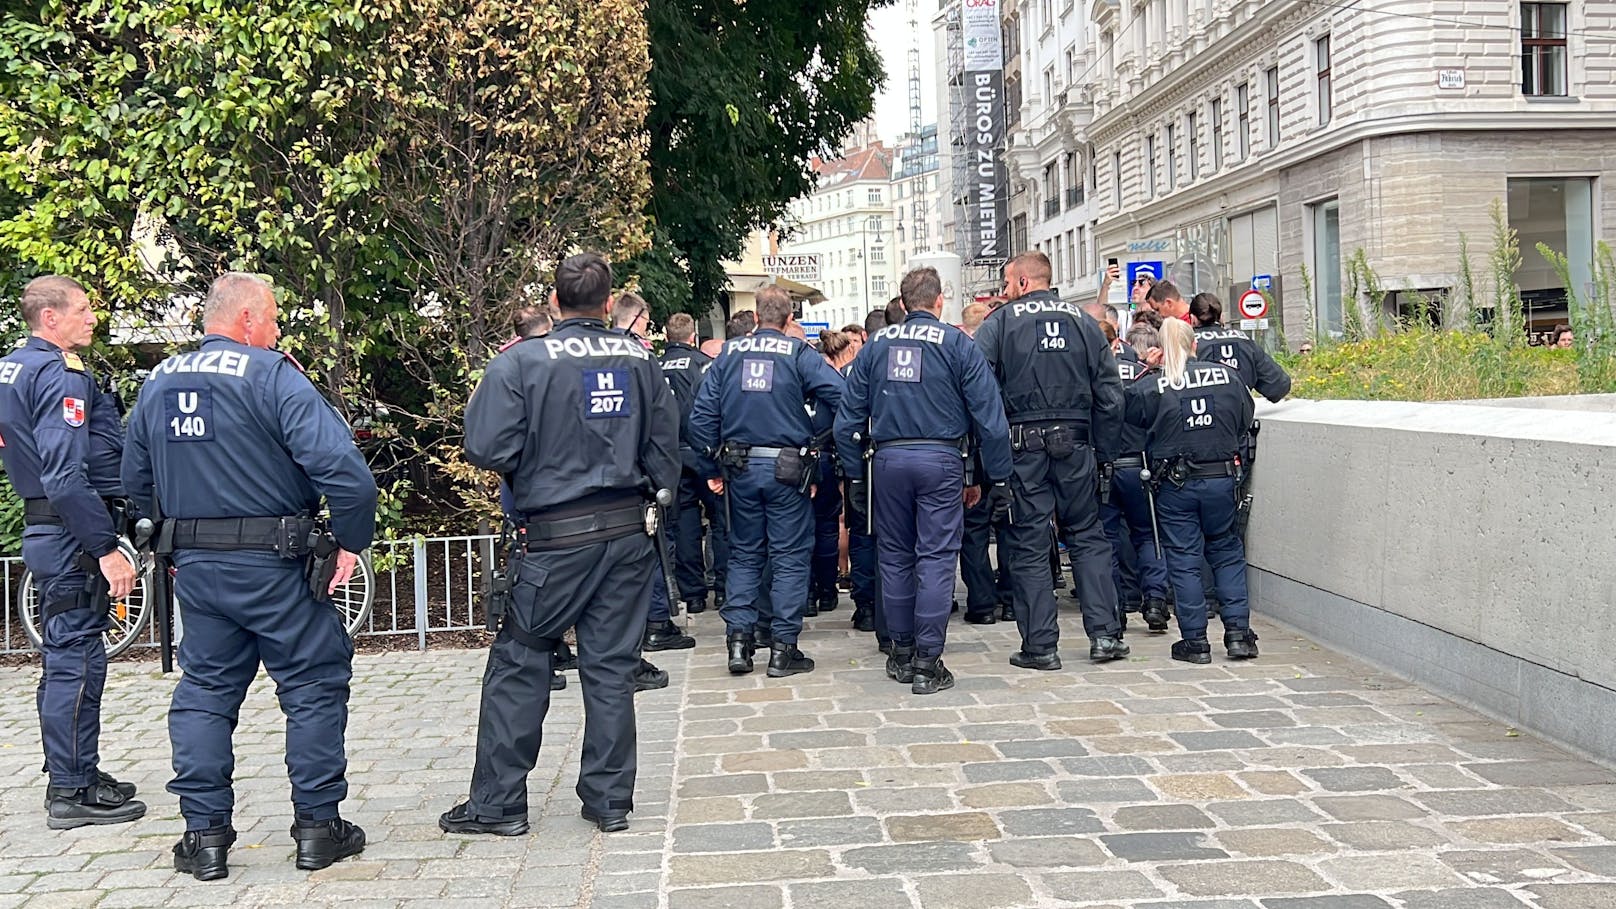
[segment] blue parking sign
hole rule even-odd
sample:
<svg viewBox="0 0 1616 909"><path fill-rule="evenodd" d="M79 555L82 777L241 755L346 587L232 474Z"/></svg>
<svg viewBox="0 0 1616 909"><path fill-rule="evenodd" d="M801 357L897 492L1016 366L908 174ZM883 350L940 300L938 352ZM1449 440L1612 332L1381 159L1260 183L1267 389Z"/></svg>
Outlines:
<svg viewBox="0 0 1616 909"><path fill-rule="evenodd" d="M1138 277L1142 275L1147 275L1157 281L1163 280L1165 276L1164 261L1129 261L1127 265L1127 282L1130 288L1135 284Z"/></svg>

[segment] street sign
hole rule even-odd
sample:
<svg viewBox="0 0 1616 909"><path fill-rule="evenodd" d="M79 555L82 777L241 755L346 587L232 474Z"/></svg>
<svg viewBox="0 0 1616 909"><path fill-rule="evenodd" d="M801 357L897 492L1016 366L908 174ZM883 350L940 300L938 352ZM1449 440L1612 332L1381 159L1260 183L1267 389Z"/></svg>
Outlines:
<svg viewBox="0 0 1616 909"><path fill-rule="evenodd" d="M1242 331L1267 330L1270 326L1270 320L1266 318L1260 319L1243 319L1240 323L1240 327Z"/></svg>
<svg viewBox="0 0 1616 909"><path fill-rule="evenodd" d="M1250 320L1261 319L1267 316L1269 307L1268 301L1265 295L1257 290L1248 290L1240 296L1238 303L1240 313L1243 318Z"/></svg>
<svg viewBox="0 0 1616 909"><path fill-rule="evenodd" d="M799 324L804 331L808 339L817 343L819 331L828 331L832 328L829 322L806 322L800 321Z"/></svg>
<svg viewBox="0 0 1616 909"><path fill-rule="evenodd" d="M1273 281L1272 275L1265 274L1261 275L1254 275L1251 281L1251 287L1256 290L1260 290L1264 291L1271 290Z"/></svg>
<svg viewBox="0 0 1616 909"><path fill-rule="evenodd" d="M816 285L821 279L821 254L799 254L797 255L775 255L763 257L764 273L808 285Z"/></svg>
<svg viewBox="0 0 1616 909"><path fill-rule="evenodd" d="M1164 261L1128 261L1127 266L1127 284L1130 289L1141 274L1147 275L1157 281L1163 280L1165 273Z"/></svg>

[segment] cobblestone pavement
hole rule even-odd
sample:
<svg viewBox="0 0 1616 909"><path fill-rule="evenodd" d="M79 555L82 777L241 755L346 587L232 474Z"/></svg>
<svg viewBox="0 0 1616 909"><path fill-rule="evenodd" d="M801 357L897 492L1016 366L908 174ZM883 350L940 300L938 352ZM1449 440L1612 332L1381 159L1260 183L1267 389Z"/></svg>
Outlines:
<svg viewBox="0 0 1616 909"><path fill-rule="evenodd" d="M576 816L575 780L581 713L576 681L554 699L539 767L531 779L534 832L518 839L443 836L435 816L463 796L469 775L483 652L366 655L358 658L349 745L352 794L344 810L371 838L363 856L311 875L293 869L280 719L267 680L254 686L237 737L238 841L228 881L206 884L172 874L169 849L182 828L168 780L165 708L172 683L148 665L115 664L107 688L103 765L139 785L152 813L136 825L49 833L41 822L38 729L32 716L35 670L0 670L0 907L269 905L574 907L654 909L817 907L960 909L1061 906L1227 909L1616 908L1616 775L1261 622L1261 660L1190 668L1167 659L1168 637L1136 636L1131 661L1090 667L1074 609L1064 616L1066 671L1036 674L1007 666L1014 626L952 625L948 662L960 678L955 690L920 698L886 679L870 637L849 632L847 606L812 621L801 645L820 662L818 672L781 681L724 672L717 615L695 617L698 650L654 655L674 677L669 690L641 695L640 783L631 831L603 837Z"/></svg>

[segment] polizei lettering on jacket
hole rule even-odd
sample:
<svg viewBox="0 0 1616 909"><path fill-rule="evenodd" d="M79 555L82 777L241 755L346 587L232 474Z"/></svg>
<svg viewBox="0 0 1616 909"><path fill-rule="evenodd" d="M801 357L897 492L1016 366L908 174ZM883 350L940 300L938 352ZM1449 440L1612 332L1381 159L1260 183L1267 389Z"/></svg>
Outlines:
<svg viewBox="0 0 1616 909"><path fill-rule="evenodd" d="M1219 366L1217 367L1196 367L1187 370L1185 375L1172 380L1164 376L1157 380L1158 392L1162 393L1169 389L1184 390L1231 384L1231 379L1227 368Z"/></svg>
<svg viewBox="0 0 1616 909"><path fill-rule="evenodd" d="M916 340L936 345L941 345L947 337L945 331L941 325L912 324L901 324L889 326L878 331L874 337L879 338L897 340Z"/></svg>
<svg viewBox="0 0 1616 909"><path fill-rule="evenodd" d="M627 337L575 337L545 338L544 343L548 355L554 360L563 357L574 358L585 358L626 356L644 360L650 359L650 352L635 339Z"/></svg>
<svg viewBox="0 0 1616 909"><path fill-rule="evenodd" d="M1076 316L1080 315L1080 311L1076 305L1068 302L1060 301L1030 301L1014 303L1012 307L1012 316L1052 312L1061 312Z"/></svg>
<svg viewBox="0 0 1616 909"><path fill-rule="evenodd" d="M791 355L794 351L791 339L783 337L753 336L737 339L727 342L725 350L732 353L743 352L754 352L785 355Z"/></svg>
<svg viewBox="0 0 1616 909"><path fill-rule="evenodd" d="M224 350L211 350L179 354L164 361L156 368L163 373L210 373L243 377L250 362L248 356L239 352Z"/></svg>

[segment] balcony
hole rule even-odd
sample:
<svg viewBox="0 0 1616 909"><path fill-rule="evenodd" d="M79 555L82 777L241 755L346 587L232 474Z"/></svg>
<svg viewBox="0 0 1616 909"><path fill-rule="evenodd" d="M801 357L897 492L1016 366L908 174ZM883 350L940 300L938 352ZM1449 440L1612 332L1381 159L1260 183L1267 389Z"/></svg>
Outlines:
<svg viewBox="0 0 1616 909"><path fill-rule="evenodd" d="M1057 198L1052 198L1044 201L1043 208L1043 216L1045 220L1053 219L1060 214L1060 200Z"/></svg>
<svg viewBox="0 0 1616 909"><path fill-rule="evenodd" d="M1083 187L1067 187L1064 194L1065 202L1065 208L1069 210L1083 204L1085 197L1085 193Z"/></svg>

